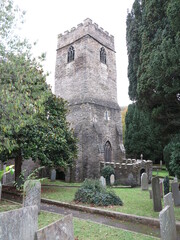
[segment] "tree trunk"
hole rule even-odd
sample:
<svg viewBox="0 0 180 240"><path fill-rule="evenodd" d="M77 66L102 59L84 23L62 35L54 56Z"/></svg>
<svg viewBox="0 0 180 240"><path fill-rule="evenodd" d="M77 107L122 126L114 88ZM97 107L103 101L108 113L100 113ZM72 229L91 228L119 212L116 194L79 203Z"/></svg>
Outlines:
<svg viewBox="0 0 180 240"><path fill-rule="evenodd" d="M15 157L15 181L17 182L21 173L22 161L22 156L20 151L19 150L19 155Z"/></svg>

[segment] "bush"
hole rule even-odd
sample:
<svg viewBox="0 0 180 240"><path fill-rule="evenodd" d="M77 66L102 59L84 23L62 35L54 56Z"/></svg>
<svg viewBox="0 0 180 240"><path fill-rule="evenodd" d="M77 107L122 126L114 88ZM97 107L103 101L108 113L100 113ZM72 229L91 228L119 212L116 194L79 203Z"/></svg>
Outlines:
<svg viewBox="0 0 180 240"><path fill-rule="evenodd" d="M169 192L169 178L167 175L164 179L163 183L164 185L164 195L168 194Z"/></svg>
<svg viewBox="0 0 180 240"><path fill-rule="evenodd" d="M106 180L107 185L110 185L110 178L111 174L114 174L115 173L114 169L110 166L106 166L102 168L104 169L101 170L101 174Z"/></svg>
<svg viewBox="0 0 180 240"><path fill-rule="evenodd" d="M121 200L113 191L109 191L105 188L102 185L99 180L96 180L86 179L83 183L82 185L75 194L75 199L73 199L77 202L87 203L90 204L94 204L98 206L118 205L123 205L122 201Z"/></svg>

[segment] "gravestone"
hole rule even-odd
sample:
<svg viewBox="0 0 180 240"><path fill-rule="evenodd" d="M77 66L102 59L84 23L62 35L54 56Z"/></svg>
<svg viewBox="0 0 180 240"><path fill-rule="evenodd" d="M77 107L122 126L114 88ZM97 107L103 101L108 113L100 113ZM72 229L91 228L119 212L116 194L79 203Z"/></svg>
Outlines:
<svg viewBox="0 0 180 240"><path fill-rule="evenodd" d="M46 227L39 230L38 229L37 235L37 239L35 240L47 240L54 239L61 240L59 239L68 240L74 240L73 222L72 215L73 214L70 214L59 220L47 226Z"/></svg>
<svg viewBox="0 0 180 240"><path fill-rule="evenodd" d="M101 184L105 187L106 187L106 179L102 176L101 175L100 180Z"/></svg>
<svg viewBox="0 0 180 240"><path fill-rule="evenodd" d="M162 181L159 183L160 191L161 198L163 198L163 183Z"/></svg>
<svg viewBox="0 0 180 240"><path fill-rule="evenodd" d="M114 174L111 174L110 179L110 184L113 185L114 185L115 179L115 178Z"/></svg>
<svg viewBox="0 0 180 240"><path fill-rule="evenodd" d="M176 175L174 178L174 182L178 182L178 179Z"/></svg>
<svg viewBox="0 0 180 240"><path fill-rule="evenodd" d="M11 211L4 212L0 213L0 239L3 240L34 240L35 238L36 232L38 228L38 210L37 206L32 206L30 207L26 207Z"/></svg>
<svg viewBox="0 0 180 240"><path fill-rule="evenodd" d="M160 167L162 170L162 160L160 160Z"/></svg>
<svg viewBox="0 0 180 240"><path fill-rule="evenodd" d="M152 190L149 190L150 199L152 199Z"/></svg>
<svg viewBox="0 0 180 240"><path fill-rule="evenodd" d="M160 227L161 239L164 240L177 240L177 238L174 238L174 231L173 233L174 229L173 224L171 221L170 207L169 205L167 206L159 213Z"/></svg>
<svg viewBox="0 0 180 240"><path fill-rule="evenodd" d="M41 195L41 184L39 180L27 180L24 185L23 198L23 205L24 207L29 206L37 205L38 207L38 212L40 212Z"/></svg>
<svg viewBox="0 0 180 240"><path fill-rule="evenodd" d="M51 181L55 181L56 179L56 171L57 170L53 169L51 171Z"/></svg>
<svg viewBox="0 0 180 240"><path fill-rule="evenodd" d="M172 184L171 182L172 193L174 201L174 205L176 206L180 206L180 196L179 187L179 183L177 182L173 182Z"/></svg>
<svg viewBox="0 0 180 240"><path fill-rule="evenodd" d="M159 177L153 177L152 180L152 189L153 195L152 193L153 199L153 208L155 212L158 212L162 210L161 196L160 192Z"/></svg>
<svg viewBox="0 0 180 240"><path fill-rule="evenodd" d="M177 239L176 226L175 218L174 209L173 204L174 206L173 201L172 194L171 192L167 194L164 196L164 205L165 207L168 206L170 207L170 220L172 225L173 239Z"/></svg>
<svg viewBox="0 0 180 240"><path fill-rule="evenodd" d="M141 190L148 190L148 178L147 173L142 173L141 178Z"/></svg>

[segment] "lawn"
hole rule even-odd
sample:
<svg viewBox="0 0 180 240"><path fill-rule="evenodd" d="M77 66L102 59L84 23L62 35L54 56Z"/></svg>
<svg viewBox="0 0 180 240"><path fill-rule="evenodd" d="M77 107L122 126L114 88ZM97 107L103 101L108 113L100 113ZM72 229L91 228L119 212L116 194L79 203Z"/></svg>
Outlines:
<svg viewBox="0 0 180 240"><path fill-rule="evenodd" d="M153 211L153 203L149 196L149 191L142 191L141 188L137 187L138 188L114 188L114 190L119 197L120 197L123 202L123 206L104 207L104 209L109 209L110 211L114 211L131 214L142 216L157 218L159 217L159 213ZM42 190L42 198L53 199L59 201L71 203L73 203L74 195L78 188L67 188L47 187L43 187ZM176 220L180 221L180 208L176 207L175 212Z"/></svg>
<svg viewBox="0 0 180 240"><path fill-rule="evenodd" d="M49 181L51 180L46 178L41 181L42 186L44 184L52 185L63 186L81 186L82 183L69 183L62 181L58 180L54 181Z"/></svg>
<svg viewBox="0 0 180 240"><path fill-rule="evenodd" d="M142 234L128 231L99 224L88 221L77 219L78 218L73 218L74 233L75 239L76 240L100 240L104 239L109 240L113 239L114 240L120 240L118 239L125 240L151 240L156 239L150 236L146 236ZM54 213L47 212L42 210L38 216L38 229L40 229L62 218L64 216ZM0 200L0 212L8 211L9 210L13 210L21 207L22 205L18 204L14 204L8 201L6 201L2 200L1 202Z"/></svg>

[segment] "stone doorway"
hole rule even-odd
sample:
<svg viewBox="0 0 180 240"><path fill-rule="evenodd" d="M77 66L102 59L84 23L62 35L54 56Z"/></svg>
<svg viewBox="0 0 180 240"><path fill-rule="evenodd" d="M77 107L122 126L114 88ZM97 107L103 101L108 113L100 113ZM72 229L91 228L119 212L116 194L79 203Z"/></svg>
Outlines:
<svg viewBox="0 0 180 240"><path fill-rule="evenodd" d="M105 144L104 149L104 158L105 162L111 162L112 158L112 150L111 145L109 141L108 140Z"/></svg>
<svg viewBox="0 0 180 240"><path fill-rule="evenodd" d="M62 171L57 170L56 173L56 180L61 180L65 181L65 173Z"/></svg>

